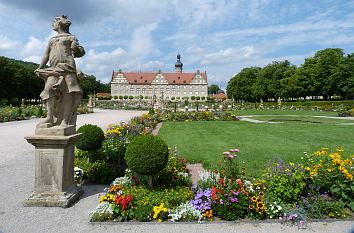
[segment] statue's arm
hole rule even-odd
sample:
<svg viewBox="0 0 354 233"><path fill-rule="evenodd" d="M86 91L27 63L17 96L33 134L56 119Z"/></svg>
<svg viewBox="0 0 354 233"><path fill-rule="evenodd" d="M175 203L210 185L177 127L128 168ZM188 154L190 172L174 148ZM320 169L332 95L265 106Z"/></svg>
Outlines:
<svg viewBox="0 0 354 233"><path fill-rule="evenodd" d="M38 69L42 69L48 62L49 58L50 47L48 42L48 46L47 46L44 54L41 61L39 66Z"/></svg>
<svg viewBox="0 0 354 233"><path fill-rule="evenodd" d="M74 57L81 57L85 55L85 51L83 47L81 45L80 46L76 37L73 37L72 43L71 44L71 48L73 52Z"/></svg>

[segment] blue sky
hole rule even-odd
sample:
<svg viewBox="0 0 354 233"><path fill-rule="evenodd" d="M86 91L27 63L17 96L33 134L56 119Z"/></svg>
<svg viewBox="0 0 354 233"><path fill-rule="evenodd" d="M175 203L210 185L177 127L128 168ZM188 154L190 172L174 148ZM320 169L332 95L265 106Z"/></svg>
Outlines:
<svg viewBox="0 0 354 233"><path fill-rule="evenodd" d="M313 56L316 51L331 47L343 48L346 53L354 53L354 1L308 0L195 0L107 0L103 1L93 0L0 0L0 55L39 63L48 40L54 33L51 29L52 18L59 14L67 14L72 22L70 31L78 37L80 44L85 47L86 55L77 60L78 67L85 73L94 75L104 82L110 81L112 70L135 71L155 71L173 72L176 59L176 54L180 52L185 72L207 71L209 84L217 84L225 89L229 79L243 68L251 66L263 66L275 61L287 59L295 65L300 65L306 57Z"/></svg>

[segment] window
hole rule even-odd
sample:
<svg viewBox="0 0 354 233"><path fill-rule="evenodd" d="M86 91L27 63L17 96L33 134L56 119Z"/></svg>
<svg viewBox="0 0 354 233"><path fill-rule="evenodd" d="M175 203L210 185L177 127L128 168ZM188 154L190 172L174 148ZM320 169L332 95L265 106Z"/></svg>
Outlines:
<svg viewBox="0 0 354 233"><path fill-rule="evenodd" d="M195 91L195 95L198 95L199 94L198 91Z"/></svg>

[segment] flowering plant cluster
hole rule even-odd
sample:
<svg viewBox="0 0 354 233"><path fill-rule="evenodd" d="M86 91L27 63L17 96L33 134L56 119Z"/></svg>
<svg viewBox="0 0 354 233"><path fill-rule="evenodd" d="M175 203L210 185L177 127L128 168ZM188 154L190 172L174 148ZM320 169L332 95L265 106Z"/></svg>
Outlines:
<svg viewBox="0 0 354 233"><path fill-rule="evenodd" d="M187 202L180 205L170 212L169 217L170 217L172 222L183 221L196 221L201 222L204 216L201 212L201 211L196 209L195 206L190 203Z"/></svg>
<svg viewBox="0 0 354 233"><path fill-rule="evenodd" d="M151 189L141 185L128 169L124 177L117 178L100 198L98 207L90 214L92 221L102 221L107 220L128 221L132 219L140 221L155 221L159 222L168 221L202 221L207 220L211 221L219 219L229 221L245 218L252 219L281 219L283 223L290 223L302 228L306 227L307 218L320 218L333 217L340 218L346 215L344 208L352 206L353 194L347 188L352 188L351 176L352 172L351 167L352 163L350 159L344 159L341 150L331 153L325 148L310 156L306 154L306 163L302 164L286 163L278 159L272 160L261 178L247 180L245 175L238 171L237 164L239 149L232 149L221 155L225 161L236 161L228 165L222 166L216 171L205 171L200 174L201 180L196 187L179 183L174 174L182 176L186 172L185 161L179 159L176 153L171 153L166 174L163 175L170 180L170 185ZM336 182L329 182L336 177ZM173 175L165 176L169 172ZM341 193L337 195L338 188Z"/></svg>
<svg viewBox="0 0 354 233"><path fill-rule="evenodd" d="M212 111L214 112L208 111L187 112L169 112L167 111L160 115L160 120L163 121L234 121L238 120L234 114L233 116L230 112L220 111Z"/></svg>
<svg viewBox="0 0 354 233"><path fill-rule="evenodd" d="M122 122L118 125L114 124L109 125L105 133L105 138L102 144L102 148L92 152L76 150L75 153L75 161L74 159L75 166L80 167L83 171L83 176L82 178L92 183L107 183L112 180L112 177L124 176L124 172L127 167L125 160L125 151L130 142L137 136L150 133L156 125L158 121L151 114L145 114L141 116L133 118L129 123Z"/></svg>
<svg viewBox="0 0 354 233"><path fill-rule="evenodd" d="M162 203L158 206L154 206L153 209L153 220L157 220L159 222L166 221L168 219L168 215L169 211L168 210L164 205L164 203Z"/></svg>
<svg viewBox="0 0 354 233"><path fill-rule="evenodd" d="M305 153L305 157L306 161L305 168L314 186L318 187L320 193L329 192L330 196L335 199L339 201L339 205L342 207L347 207L354 211L354 181L353 183L354 170L352 166L353 165L354 155L352 155L352 158L348 158L344 159L342 153L345 151L341 149L337 149L333 152L329 152L328 148L323 148L316 152L311 155Z"/></svg>

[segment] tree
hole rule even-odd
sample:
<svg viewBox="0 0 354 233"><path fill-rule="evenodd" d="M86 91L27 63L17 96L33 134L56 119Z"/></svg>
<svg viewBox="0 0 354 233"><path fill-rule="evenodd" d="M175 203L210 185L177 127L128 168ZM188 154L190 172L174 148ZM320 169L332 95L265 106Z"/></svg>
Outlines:
<svg viewBox="0 0 354 233"><path fill-rule="evenodd" d="M236 100L253 101L256 99L256 95L254 85L256 81L259 72L260 72L261 68L257 67L252 67L248 68L245 68L241 70L241 72L236 75L228 82L227 89L227 94L229 98L232 98Z"/></svg>
<svg viewBox="0 0 354 233"><path fill-rule="evenodd" d="M16 99L18 100L22 98L29 99L39 99L39 95L43 89L44 82L34 74L34 70L38 67L38 64L16 60L0 56L0 99L8 99L6 100Z"/></svg>
<svg viewBox="0 0 354 233"><path fill-rule="evenodd" d="M97 81L95 76L91 75L87 75L84 79L80 81L81 87L83 90L83 98L87 98L88 95L93 95L93 94L98 92L109 93L111 92L110 87L110 83L106 84L100 82L102 81L99 80Z"/></svg>
<svg viewBox="0 0 354 233"><path fill-rule="evenodd" d="M217 94L217 93L220 89L218 85L214 84L213 84L209 86L208 87L208 94L210 95Z"/></svg>
<svg viewBox="0 0 354 233"><path fill-rule="evenodd" d="M343 68L344 60L344 53L342 49L338 48L328 48L323 50L317 51L314 57L309 58L305 59L305 61L302 67L304 76L310 80L309 85L309 91L311 95L316 96L320 95L326 98L330 98L332 95L340 93L338 85L341 79L341 74L340 69Z"/></svg>

